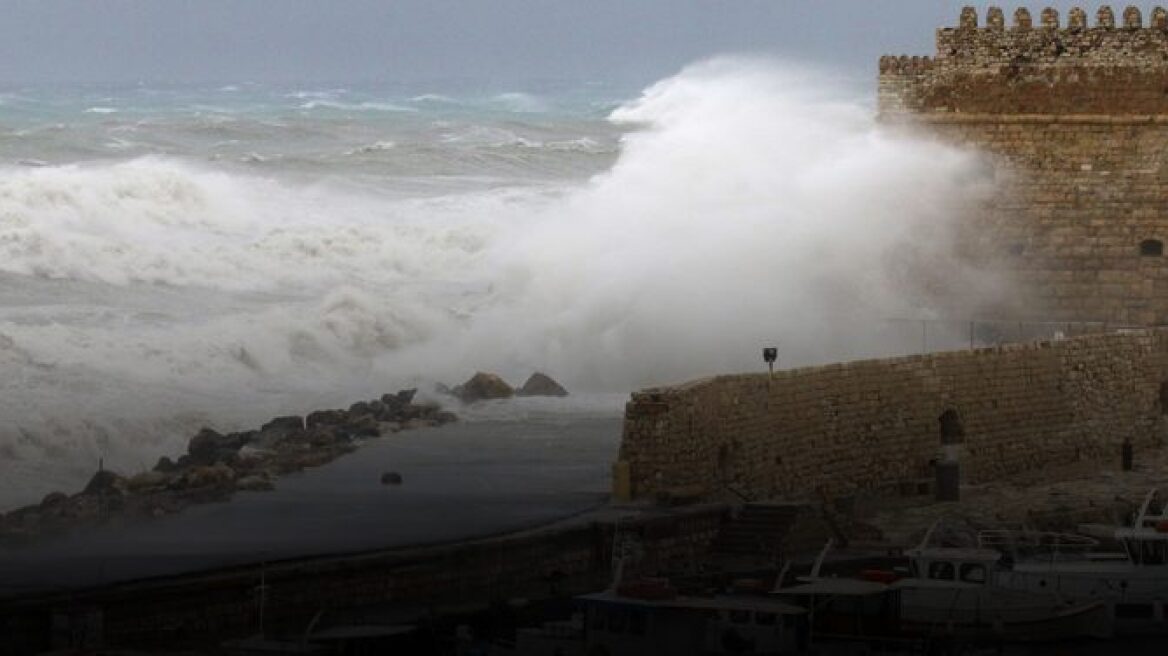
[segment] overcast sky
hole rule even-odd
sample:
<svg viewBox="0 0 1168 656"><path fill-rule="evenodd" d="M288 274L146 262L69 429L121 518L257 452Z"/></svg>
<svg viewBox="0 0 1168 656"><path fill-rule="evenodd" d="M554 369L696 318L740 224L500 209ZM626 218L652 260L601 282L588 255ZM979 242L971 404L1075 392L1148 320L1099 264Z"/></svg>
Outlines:
<svg viewBox="0 0 1168 656"><path fill-rule="evenodd" d="M166 82L184 83L420 81L450 79L474 80L486 85L512 86L531 80L607 81L643 84L674 72L687 63L717 53L766 53L829 65L861 80L875 74L876 58L884 53L930 54L935 27L955 24L962 3L931 0L131 0L0 0L0 84ZM1036 14L1047 3L1065 11L1076 2L1024 3ZM1148 16L1152 3L1138 3Z"/></svg>

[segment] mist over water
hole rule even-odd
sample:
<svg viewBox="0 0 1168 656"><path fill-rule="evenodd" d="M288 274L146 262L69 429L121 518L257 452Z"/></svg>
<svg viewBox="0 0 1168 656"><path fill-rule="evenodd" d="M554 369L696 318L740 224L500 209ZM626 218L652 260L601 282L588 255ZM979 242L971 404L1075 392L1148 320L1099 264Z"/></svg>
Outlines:
<svg viewBox="0 0 1168 656"><path fill-rule="evenodd" d="M34 501L50 490L77 488L103 456L109 466L132 472L185 449L185 440L203 423L225 430L254 426L274 415L351 402L402 386L460 382L477 370L497 371L516 384L534 370L547 371L576 393L566 404L515 404L514 411L614 413L629 390L716 373L758 369L760 347L778 343L784 366L901 352L906 346L880 327L886 318L936 316L994 299L995 280L953 259L957 222L993 190L978 156L877 128L869 108L819 80L815 73L770 62L725 59L693 66L615 108L603 92L559 96L503 92L469 100L439 93L373 94L339 90L259 91L232 87L144 102L142 92L109 98L2 98L0 140L10 165L0 171L0 358L6 372L0 397L0 507Z"/></svg>

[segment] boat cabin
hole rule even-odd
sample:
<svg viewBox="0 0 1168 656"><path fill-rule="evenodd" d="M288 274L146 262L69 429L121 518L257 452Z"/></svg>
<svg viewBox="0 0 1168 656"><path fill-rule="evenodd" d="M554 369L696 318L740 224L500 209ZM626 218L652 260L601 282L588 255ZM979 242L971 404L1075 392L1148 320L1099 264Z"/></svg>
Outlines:
<svg viewBox="0 0 1168 656"><path fill-rule="evenodd" d="M911 578L917 580L918 584L923 581L930 581L947 584L966 584L972 586L983 586L993 582L994 575L1002 556L1000 552L991 549L969 548L935 548L923 547L907 551Z"/></svg>

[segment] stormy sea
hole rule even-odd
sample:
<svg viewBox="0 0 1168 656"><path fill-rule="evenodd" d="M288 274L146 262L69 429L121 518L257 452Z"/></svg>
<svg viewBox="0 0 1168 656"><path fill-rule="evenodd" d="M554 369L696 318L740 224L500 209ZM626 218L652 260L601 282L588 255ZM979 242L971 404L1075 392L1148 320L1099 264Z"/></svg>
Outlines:
<svg viewBox="0 0 1168 656"><path fill-rule="evenodd" d="M99 464L131 474L179 452L202 425L225 431L255 426L274 416L342 405L398 389L460 383L476 371L494 371L516 385L534 370L551 374L573 393L567 399L519 401L457 410L469 422L539 415L616 419L630 390L718 373L761 369L760 347L778 345L781 367L910 350L920 339L890 340L878 318L927 315L935 309L913 284L921 268L948 257L957 218L993 187L982 163L968 153L877 127L870 103L810 72L771 62L720 60L697 64L644 89L542 80L514 90L447 81L409 85L260 85L10 88L0 94L0 475L0 510L37 502L49 491L79 489ZM940 268L967 282L972 275L950 264Z"/></svg>

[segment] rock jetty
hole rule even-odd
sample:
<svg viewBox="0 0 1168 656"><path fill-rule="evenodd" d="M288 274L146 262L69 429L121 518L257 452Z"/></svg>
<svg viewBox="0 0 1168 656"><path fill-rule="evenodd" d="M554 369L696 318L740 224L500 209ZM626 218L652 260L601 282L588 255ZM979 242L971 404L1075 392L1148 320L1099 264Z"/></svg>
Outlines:
<svg viewBox="0 0 1168 656"><path fill-rule="evenodd" d="M175 513L192 504L224 500L240 490L255 491L270 490L280 475L325 464L355 449L361 440L457 421L457 416L435 404L413 402L416 390L410 389L353 404L347 410L333 409L314 411L305 416L276 417L255 430L223 434L205 427L189 440L186 453L174 460L163 456L153 469L129 477L101 468L81 491L71 496L61 492L49 493L41 503L0 515L0 543L21 542L75 527L99 523L116 516L154 517Z"/></svg>

